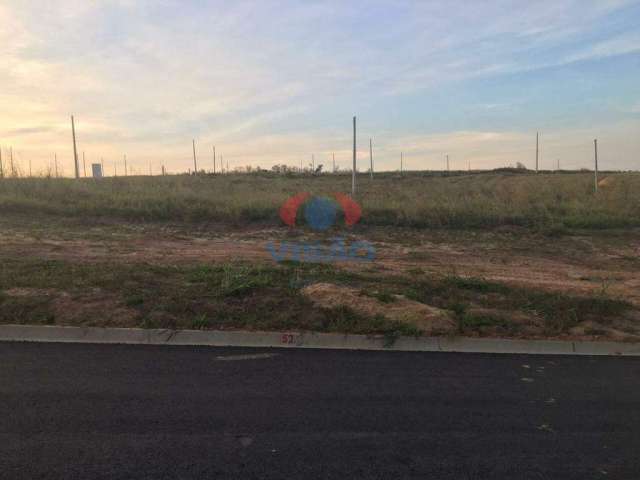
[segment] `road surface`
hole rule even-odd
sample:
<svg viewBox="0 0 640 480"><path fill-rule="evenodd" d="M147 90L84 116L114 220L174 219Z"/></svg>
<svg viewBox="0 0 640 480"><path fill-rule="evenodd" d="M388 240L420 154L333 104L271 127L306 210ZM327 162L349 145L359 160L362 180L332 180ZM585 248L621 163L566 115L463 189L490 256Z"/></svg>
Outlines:
<svg viewBox="0 0 640 480"><path fill-rule="evenodd" d="M118 479L261 478L348 479L364 478L505 479L640 479L640 359L630 358L290 350L147 346L0 343L0 478Z"/></svg>

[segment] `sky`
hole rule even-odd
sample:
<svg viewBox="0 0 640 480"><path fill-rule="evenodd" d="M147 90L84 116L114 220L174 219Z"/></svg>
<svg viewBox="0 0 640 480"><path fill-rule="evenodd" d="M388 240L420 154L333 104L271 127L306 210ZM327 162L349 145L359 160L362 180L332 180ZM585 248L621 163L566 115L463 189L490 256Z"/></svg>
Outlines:
<svg viewBox="0 0 640 480"><path fill-rule="evenodd" d="M73 175L70 115L75 115L79 156L84 152L87 164L103 159L107 174L124 173L124 154L133 173L185 171L193 167L192 138L196 143L199 168L213 169L213 147L230 167L309 164L312 159L330 169L332 153L341 169L351 168L352 116L358 116L358 169L367 170L371 137L376 170L397 170L402 151L406 170L444 169L449 154L452 169L492 168L522 163L534 169L536 131L540 131L540 168L581 168L593 165L593 138L598 138L600 167L604 169L640 170L640 0L466 1L450 0L249 1L81 0L3 0L0 6L0 148L6 165L10 149L24 173L30 160L34 174L47 171L57 155L60 173Z"/></svg>

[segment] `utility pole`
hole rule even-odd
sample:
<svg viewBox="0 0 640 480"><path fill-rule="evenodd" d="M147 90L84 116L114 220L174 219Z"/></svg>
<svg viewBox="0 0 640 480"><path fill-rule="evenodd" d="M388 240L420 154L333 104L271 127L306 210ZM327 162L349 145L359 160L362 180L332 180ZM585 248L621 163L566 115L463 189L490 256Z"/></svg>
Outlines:
<svg viewBox="0 0 640 480"><path fill-rule="evenodd" d="M561 170L560 169L560 159L557 159L557 171Z"/></svg>
<svg viewBox="0 0 640 480"><path fill-rule="evenodd" d="M74 118L72 114L71 119L72 129L73 147L74 155L75 177L77 179L79 179L79 168L77 151L76 144L76 140L75 129Z"/></svg>
<svg viewBox="0 0 640 480"><path fill-rule="evenodd" d="M83 150L82 154L83 164L83 172L85 179L86 177L86 164L85 157L85 153Z"/></svg>
<svg viewBox="0 0 640 480"><path fill-rule="evenodd" d="M447 173L451 172L450 171L449 155L447 153L446 158L446 163Z"/></svg>
<svg viewBox="0 0 640 480"><path fill-rule="evenodd" d="M214 176L216 173L216 148L214 144L213 149L213 170Z"/></svg>
<svg viewBox="0 0 640 480"><path fill-rule="evenodd" d="M30 157L29 159L29 175L30 179L32 175L32 162Z"/></svg>
<svg viewBox="0 0 640 480"><path fill-rule="evenodd" d="M539 169L539 132L536 132L536 173L538 173Z"/></svg>
<svg viewBox="0 0 640 480"><path fill-rule="evenodd" d="M312 173L315 173L315 161L314 154L312 154Z"/></svg>
<svg viewBox="0 0 640 480"><path fill-rule="evenodd" d="M373 179L373 163L372 146L372 140L370 137L370 178Z"/></svg>
<svg viewBox="0 0 640 480"><path fill-rule="evenodd" d="M165 176L166 174L165 167L163 164L161 168L162 172L162 176Z"/></svg>
<svg viewBox="0 0 640 480"><path fill-rule="evenodd" d="M471 162L472 161L468 160L468 171L471 172Z"/></svg>
<svg viewBox="0 0 640 480"><path fill-rule="evenodd" d="M333 173L337 172L336 171L335 158L335 153L332 154L333 162Z"/></svg>
<svg viewBox="0 0 640 480"><path fill-rule="evenodd" d="M356 115L353 118L353 155L352 178L352 197L355 197L356 193Z"/></svg>
<svg viewBox="0 0 640 480"><path fill-rule="evenodd" d="M13 177L17 176L15 174L15 168L13 158L13 151L11 146L10 148L10 168L11 176Z"/></svg>
<svg viewBox="0 0 640 480"><path fill-rule="evenodd" d="M194 169L194 174L198 175L197 174L198 172L197 165L196 153L195 146L195 141L193 138L192 142L193 150Z"/></svg>
<svg viewBox="0 0 640 480"><path fill-rule="evenodd" d="M595 163L594 178L595 182L594 187L596 193L598 190L598 148L597 139L594 139L594 145Z"/></svg>

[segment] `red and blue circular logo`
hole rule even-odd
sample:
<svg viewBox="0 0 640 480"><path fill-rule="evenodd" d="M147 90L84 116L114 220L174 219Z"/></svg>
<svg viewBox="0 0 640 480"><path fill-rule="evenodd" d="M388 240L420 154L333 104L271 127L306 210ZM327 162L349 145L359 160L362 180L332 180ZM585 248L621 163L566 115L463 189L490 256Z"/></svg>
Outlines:
<svg viewBox="0 0 640 480"><path fill-rule="evenodd" d="M350 227L354 225L360 220L362 212L360 205L347 195L340 193L333 193L331 197L315 196L307 192L301 192L289 198L280 208L280 216L284 223L292 227L295 226L300 208L304 208L303 213L305 221L312 229L320 231L328 230L335 224L340 210L343 212L345 224Z"/></svg>

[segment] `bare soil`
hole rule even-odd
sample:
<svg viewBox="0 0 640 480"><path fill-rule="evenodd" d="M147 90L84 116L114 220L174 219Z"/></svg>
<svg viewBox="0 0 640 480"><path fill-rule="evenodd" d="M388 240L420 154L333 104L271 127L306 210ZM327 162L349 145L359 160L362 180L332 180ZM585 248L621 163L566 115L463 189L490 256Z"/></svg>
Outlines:
<svg viewBox="0 0 640 480"><path fill-rule="evenodd" d="M359 240L371 241L376 250L375 262L340 262L339 267L352 272L363 271L412 277L420 274L449 275L482 279L539 290L588 296L603 295L628 302L640 311L640 232L632 230L612 232L578 232L558 237L518 229L498 229L494 231L461 231L378 228L355 230L342 235L348 243ZM255 263L274 263L266 246L268 242L329 241L336 233L320 236L288 229L219 225L205 225L189 228L182 225L107 223L84 224L69 222L44 224L34 219L4 219L0 222L0 254L5 258L31 257L82 263L158 264L221 263L240 261ZM356 289L324 283L309 286L302 291L316 303L326 306L345 304L366 315L380 315L412 324L427 332L451 333L455 327L450 315L434 307L400 297L388 303L363 295ZM120 301L98 292L90 292L82 299L68 297L59 292L54 303L56 312L69 324L80 323L88 310L100 310L106 315L105 324L126 324L135 312ZM578 338L640 339L640 321L636 311L608 326L582 322L569 333ZM521 314L514 312L512 321L521 321L532 336L541 335L542 329L537 327L534 318L516 318ZM32 295L44 296L56 293L9 289L4 292L9 296Z"/></svg>
<svg viewBox="0 0 640 480"><path fill-rule="evenodd" d="M317 283L303 288L301 292L314 303L326 308L332 308L346 305L362 315L370 317L381 315L389 319L407 323L416 327L426 334L442 334L453 333L457 327L449 314L443 310L407 299L400 295L395 295L386 303L376 298L365 295L357 289L328 283Z"/></svg>
<svg viewBox="0 0 640 480"><path fill-rule="evenodd" d="M345 236L348 243L358 240L369 240L376 247L376 257L373 263L341 262L342 267L351 270L368 269L404 274L410 274L418 269L431 273L479 278L555 291L585 294L605 293L640 306L640 232L632 231L603 234L581 234L560 238L551 238L540 235L499 231L495 232L421 231L401 229L390 238L381 230L362 231ZM328 236L298 235L285 228L244 228L190 232L150 224L119 232L109 232L108 228L101 226L91 232L66 227L64 232L51 231L46 239L25 230L16 229L0 231L0 248L5 255L28 256L84 262L141 262L160 263L254 261L275 262L265 245L270 242L325 240Z"/></svg>

